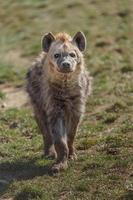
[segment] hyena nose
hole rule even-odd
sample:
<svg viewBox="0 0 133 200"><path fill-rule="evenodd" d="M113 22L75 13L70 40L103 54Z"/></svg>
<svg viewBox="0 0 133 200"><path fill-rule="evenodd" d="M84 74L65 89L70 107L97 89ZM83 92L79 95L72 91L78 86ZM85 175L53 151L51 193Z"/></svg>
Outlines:
<svg viewBox="0 0 133 200"><path fill-rule="evenodd" d="M68 69L70 68L70 63L68 62L63 62L62 65L63 68Z"/></svg>
<svg viewBox="0 0 133 200"><path fill-rule="evenodd" d="M60 68L61 72L66 73L68 73L72 71L71 63L69 62L63 62L62 61L61 66Z"/></svg>

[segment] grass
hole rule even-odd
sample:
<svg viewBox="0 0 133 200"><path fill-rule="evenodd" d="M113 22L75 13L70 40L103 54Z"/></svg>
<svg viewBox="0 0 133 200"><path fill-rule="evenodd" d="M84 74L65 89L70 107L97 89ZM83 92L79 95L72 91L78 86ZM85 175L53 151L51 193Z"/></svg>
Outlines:
<svg viewBox="0 0 133 200"><path fill-rule="evenodd" d="M21 1L14 0L0 1L0 16L1 20L0 43L0 85L10 84L14 86L23 85L24 81L25 73L33 58L37 56L41 49L40 42L42 35L49 31L57 32L64 31L74 35L76 31L82 30L86 34L88 46L85 54L86 66L94 78L93 85L93 94L88 100L86 109L86 113L75 141L79 160L69 163L69 167L66 171L55 175L51 175L49 168L54 161L43 159L43 144L41 135L34 120L33 114L29 108L14 108L4 111L0 111L0 195L0 199L8 198L12 198L16 200L46 200L44 199L57 200L67 199L74 200L106 200L110 199L117 200L131 200L133 197L133 160L132 156L133 150L132 136L133 130L133 65L132 50L133 46L131 25L132 19L132 3L130 0L106 1L93 0L63 1L59 0L56 4L53 0L46 1L25 0ZM4 100L6 96L0 89L0 100Z"/></svg>
<svg viewBox="0 0 133 200"><path fill-rule="evenodd" d="M0 99L3 99L1 100L5 99L5 93L0 91Z"/></svg>

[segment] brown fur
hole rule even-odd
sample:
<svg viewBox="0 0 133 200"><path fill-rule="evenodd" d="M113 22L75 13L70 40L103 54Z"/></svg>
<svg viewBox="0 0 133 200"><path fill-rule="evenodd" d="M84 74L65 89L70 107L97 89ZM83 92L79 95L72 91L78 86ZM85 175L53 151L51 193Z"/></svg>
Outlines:
<svg viewBox="0 0 133 200"><path fill-rule="evenodd" d="M61 40L59 41L66 42L71 41L71 37L66 33L59 33L55 35L55 38Z"/></svg>
<svg viewBox="0 0 133 200"><path fill-rule="evenodd" d="M58 171L67 168L67 158L73 158L76 156L74 150L73 143L76 132L80 121L85 109L85 105L87 97L90 93L91 89L91 78L86 70L84 66L84 60L83 56L81 52L72 42L72 38L65 33L60 33L55 36L55 40L52 43L48 52L46 53L42 52L39 58L35 61L27 74L27 90L31 99L34 110L36 120L43 136L44 142L44 152L46 156L51 156L57 158L56 163L52 168L53 171ZM62 52L69 52L73 49L76 53L76 60L77 64L73 72L69 73L60 73L57 69L56 63L53 60L53 55L60 47Z"/></svg>

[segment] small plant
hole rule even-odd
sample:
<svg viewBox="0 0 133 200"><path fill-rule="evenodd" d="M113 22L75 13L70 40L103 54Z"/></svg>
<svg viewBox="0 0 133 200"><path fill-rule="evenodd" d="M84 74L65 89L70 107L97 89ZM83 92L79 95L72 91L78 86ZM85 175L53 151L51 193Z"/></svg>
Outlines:
<svg viewBox="0 0 133 200"><path fill-rule="evenodd" d="M20 191L19 190L15 196L14 200L38 200L42 199L43 194L42 191L41 191L37 188L34 186L23 186Z"/></svg>
<svg viewBox="0 0 133 200"><path fill-rule="evenodd" d="M4 94L1 90L0 92L0 99L2 99L2 100L6 98L5 92Z"/></svg>

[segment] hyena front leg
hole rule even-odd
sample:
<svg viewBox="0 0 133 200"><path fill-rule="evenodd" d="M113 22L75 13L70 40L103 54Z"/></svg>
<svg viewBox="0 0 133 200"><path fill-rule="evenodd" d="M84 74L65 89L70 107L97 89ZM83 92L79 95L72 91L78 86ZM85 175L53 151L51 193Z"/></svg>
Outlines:
<svg viewBox="0 0 133 200"><path fill-rule="evenodd" d="M62 117L59 117L52 119L51 124L50 122L52 134L54 138L55 150L56 148L57 155L57 159L55 164L53 165L52 170L54 172L58 172L58 171L66 169L67 167L68 152L70 151L68 151L67 138L66 129L64 121Z"/></svg>
<svg viewBox="0 0 133 200"><path fill-rule="evenodd" d="M43 134L44 148L44 155L46 158L50 158L53 159L57 158L57 154L55 150L55 148L52 137L50 136L52 135L46 134L45 135Z"/></svg>
<svg viewBox="0 0 133 200"><path fill-rule="evenodd" d="M69 155L69 159L73 160L76 159L77 159L77 154L76 156L74 145L73 146L75 136L77 131L80 119L80 117L76 117L71 121L70 130L68 134L68 141Z"/></svg>
<svg viewBox="0 0 133 200"><path fill-rule="evenodd" d="M57 155L55 150L53 138L48 129L47 122L46 123L46 118L45 113L44 115L41 111L39 112L36 108L35 111L35 118L39 128L41 132L43 137L44 147L44 156L48 158L53 158L53 159L57 157Z"/></svg>

